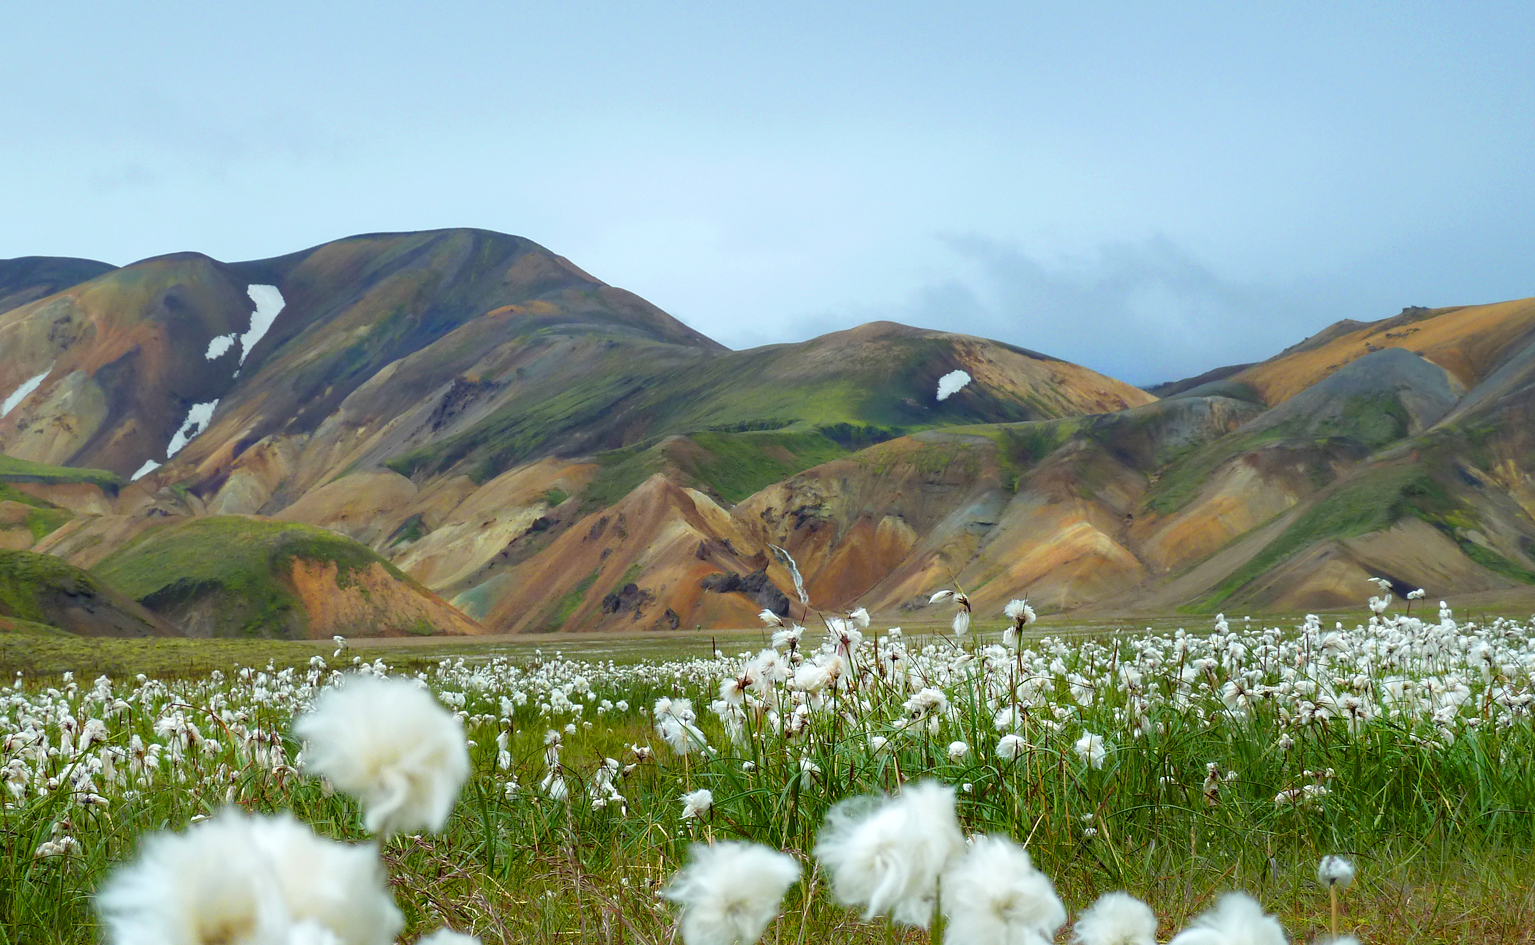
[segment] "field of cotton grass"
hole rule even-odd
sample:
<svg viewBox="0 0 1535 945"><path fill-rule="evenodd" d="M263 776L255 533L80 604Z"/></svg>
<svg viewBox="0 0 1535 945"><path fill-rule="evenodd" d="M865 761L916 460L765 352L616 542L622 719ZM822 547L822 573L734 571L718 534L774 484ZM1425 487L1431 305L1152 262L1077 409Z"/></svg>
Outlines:
<svg viewBox="0 0 1535 945"><path fill-rule="evenodd" d="M555 657L454 659L408 676L340 652L296 669L246 667L191 679L19 678L0 690L0 943L338 943L525 941L743 943L938 941L959 945L1077 940L1085 945L1271 943L1355 936L1364 941L1535 941L1534 626L1506 619L1464 624L1447 608L1376 597L1354 625L1270 627L1244 620L1169 633L1068 640L1036 635L1024 602L989 620L956 591L942 593L956 611L952 632L918 637L871 627L867 614L823 615L804 628L765 612L773 646L733 656L621 665Z"/></svg>

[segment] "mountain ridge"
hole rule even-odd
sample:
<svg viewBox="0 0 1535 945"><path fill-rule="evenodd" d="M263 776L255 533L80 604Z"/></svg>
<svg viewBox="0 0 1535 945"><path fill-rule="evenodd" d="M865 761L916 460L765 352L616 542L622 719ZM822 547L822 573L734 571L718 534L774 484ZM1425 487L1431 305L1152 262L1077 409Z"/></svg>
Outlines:
<svg viewBox="0 0 1535 945"><path fill-rule="evenodd" d="M878 321L804 340L733 351L532 241L480 229L353 236L268 259L226 264L195 253L170 254L107 270L0 312L0 392L17 401L0 423L0 448L29 469L104 465L102 474L36 483L19 474L3 540L111 574L148 533L164 535L158 555L190 574L196 522L229 529L323 527L350 561L375 561L374 589L440 631L485 632L738 625L769 604L803 615L776 546L794 555L817 608L858 606L936 620L929 593L956 580L984 612L1025 594L1047 610L1119 612L1138 608L1338 607L1363 598L1369 573L1472 593L1520 594L1535 583L1535 445L1535 300L1405 311L1379 321L1342 320L1269 358L1154 387L1165 399L1042 352L968 335ZM260 600L303 601L303 617L262 624L232 597L132 588L199 633L298 633L362 618L346 569L315 577L322 565L274 569ZM941 401L937 380L958 371L970 379ZM15 283L47 288L48 265Z"/></svg>

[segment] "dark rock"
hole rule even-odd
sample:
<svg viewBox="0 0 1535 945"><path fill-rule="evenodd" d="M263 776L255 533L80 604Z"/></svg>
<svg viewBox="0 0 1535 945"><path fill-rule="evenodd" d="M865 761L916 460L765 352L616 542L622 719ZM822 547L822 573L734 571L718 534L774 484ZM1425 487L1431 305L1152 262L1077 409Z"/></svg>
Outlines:
<svg viewBox="0 0 1535 945"><path fill-rule="evenodd" d="M630 613L633 620L639 620L645 607L654 601L655 597L650 591L638 587L634 582L625 585L617 591L609 594L603 599L602 609L605 614Z"/></svg>
<svg viewBox="0 0 1535 945"><path fill-rule="evenodd" d="M724 572L708 575L700 583L704 590L720 593L744 593L753 599L757 605L781 616L789 615L789 598L772 583L764 570L756 570L744 576L733 572Z"/></svg>

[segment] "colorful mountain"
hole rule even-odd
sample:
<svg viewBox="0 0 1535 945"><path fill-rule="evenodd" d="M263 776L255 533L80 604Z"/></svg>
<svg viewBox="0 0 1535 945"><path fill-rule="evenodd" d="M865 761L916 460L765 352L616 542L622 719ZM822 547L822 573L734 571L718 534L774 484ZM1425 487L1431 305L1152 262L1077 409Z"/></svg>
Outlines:
<svg viewBox="0 0 1535 945"><path fill-rule="evenodd" d="M1535 464L1529 424L1535 376L1535 301L1405 312L1377 322L1344 321L1261 363L1227 367L1144 391L1040 353L987 339L878 322L796 343L733 352L528 240L481 230L354 236L277 259L232 264L184 253L114 268L79 260L0 262L0 352L0 546L46 552L85 569L191 634L464 633L744 625L762 608L805 611L778 548L792 555L814 609L863 606L919 620L941 616L926 600L940 586L961 585L983 613L1026 595L1044 610L1118 612L1345 607L1368 595L1367 575L1476 600L1524 600L1535 580Z"/></svg>

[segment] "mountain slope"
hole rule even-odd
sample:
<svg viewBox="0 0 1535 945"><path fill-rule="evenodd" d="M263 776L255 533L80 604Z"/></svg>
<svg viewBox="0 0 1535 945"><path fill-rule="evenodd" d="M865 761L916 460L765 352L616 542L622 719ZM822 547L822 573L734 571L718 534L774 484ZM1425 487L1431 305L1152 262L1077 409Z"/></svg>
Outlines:
<svg viewBox="0 0 1535 945"><path fill-rule="evenodd" d="M87 281L114 269L110 264L86 259L63 257L42 257L34 256L0 260L0 312L4 312Z"/></svg>
<svg viewBox="0 0 1535 945"><path fill-rule="evenodd" d="M50 555L14 550L0 550L0 617L53 627L72 633L90 636L171 636L177 633L175 627L85 571Z"/></svg>
<svg viewBox="0 0 1535 945"><path fill-rule="evenodd" d="M205 516L150 529L97 565L92 571L193 636L255 636L324 639L333 635L366 636L443 633L476 634L480 628L362 545L321 529L238 516Z"/></svg>
<svg viewBox="0 0 1535 945"><path fill-rule="evenodd" d="M357 236L268 260L230 264L187 253L134 263L0 312L0 449L0 544L49 552L117 584L191 633L327 636L331 633L491 632L716 626L749 622L762 607L803 617L793 578L775 548L793 554L814 608L866 607L925 620L944 615L925 603L934 589L958 583L983 613L1028 594L1042 610L1317 608L1356 603L1371 573L1436 593L1521 594L1535 579L1535 300L1404 313L1378 322L1343 321L1262 363L1222 368L1156 389L1165 399L1037 352L982 338L879 322L798 342L732 352L527 239L475 230ZM968 377L939 400L939 378Z"/></svg>

